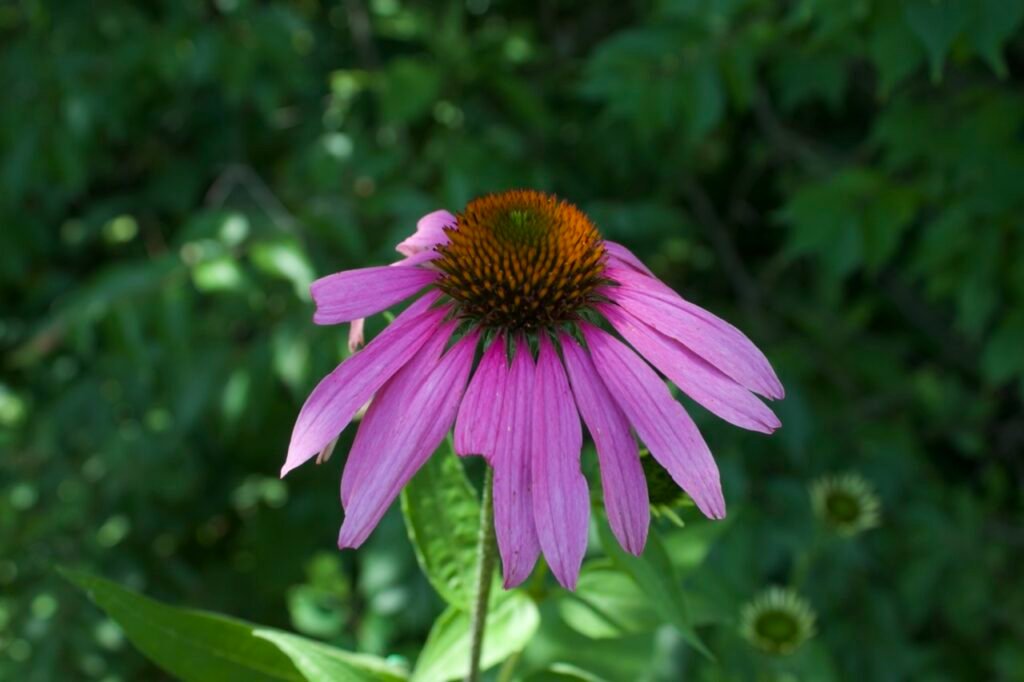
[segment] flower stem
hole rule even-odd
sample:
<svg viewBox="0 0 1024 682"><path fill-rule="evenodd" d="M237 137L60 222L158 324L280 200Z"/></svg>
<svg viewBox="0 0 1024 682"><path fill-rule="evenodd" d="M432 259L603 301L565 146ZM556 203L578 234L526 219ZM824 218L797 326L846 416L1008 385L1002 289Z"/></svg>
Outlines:
<svg viewBox="0 0 1024 682"><path fill-rule="evenodd" d="M487 466L483 491L478 539L478 564L476 598L473 605L471 628L471 646L469 672L465 678L466 682L479 682L482 648L491 587L496 555L492 498L493 480L493 469Z"/></svg>

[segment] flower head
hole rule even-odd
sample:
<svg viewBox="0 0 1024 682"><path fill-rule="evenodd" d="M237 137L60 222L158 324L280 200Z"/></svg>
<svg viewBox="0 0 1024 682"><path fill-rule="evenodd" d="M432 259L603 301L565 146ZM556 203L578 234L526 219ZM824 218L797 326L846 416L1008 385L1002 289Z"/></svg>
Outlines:
<svg viewBox="0 0 1024 682"><path fill-rule="evenodd" d="M625 549L639 555L645 544L649 522L648 492L637 439L645 443L654 459L707 517L723 518L726 510L715 461L691 418L672 396L658 371L709 411L743 428L771 434L780 424L773 412L753 394L781 399L784 390L764 355L735 327L675 294L623 246L605 240L583 211L551 195L529 190L515 190L473 199L458 216L440 210L421 218L415 233L396 247L405 258L390 265L339 272L312 284L317 324L353 323L352 347L362 343L362 319L422 292L416 300L363 349L350 356L316 386L297 418L282 475L325 450L371 397L343 472L341 496L345 514L338 545L353 548L365 540L396 496L453 427L457 454L482 456L494 470L494 516L506 587L518 584L528 576L542 550L559 582L574 588L586 547L589 512L588 485L580 470L583 422L595 443L610 526Z"/></svg>
<svg viewBox="0 0 1024 682"><path fill-rule="evenodd" d="M849 473L844 475L822 477L813 482L810 489L812 504L815 513L822 523L839 535L849 537L871 529L879 524L881 505L878 497L870 483L858 474Z"/></svg>
<svg viewBox="0 0 1024 682"><path fill-rule="evenodd" d="M740 634L757 648L768 653L779 655L792 653L815 634L816 615L806 600L791 590L772 586L743 607L740 620Z"/></svg>

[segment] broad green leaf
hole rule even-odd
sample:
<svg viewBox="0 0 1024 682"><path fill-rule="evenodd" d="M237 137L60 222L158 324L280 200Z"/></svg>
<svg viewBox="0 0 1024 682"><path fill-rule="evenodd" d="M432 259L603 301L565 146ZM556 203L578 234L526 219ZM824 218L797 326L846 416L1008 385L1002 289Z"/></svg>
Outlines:
<svg viewBox="0 0 1024 682"><path fill-rule="evenodd" d="M934 82L941 80L945 58L950 48L965 26L970 16L970 3L966 0L904 0L904 13L909 26L925 47L929 57L931 77Z"/></svg>
<svg viewBox="0 0 1024 682"><path fill-rule="evenodd" d="M467 479L461 462L447 443L426 463L402 492L401 505L407 529L421 567L433 586L444 600L455 607L468 610L475 591L477 560L477 539L480 515L480 506L475 490Z"/></svg>
<svg viewBox="0 0 1024 682"><path fill-rule="evenodd" d="M461 678L467 674L471 642L470 631L471 617L468 612L450 606L435 622L417 662L412 679L418 682L441 682ZM492 593L492 606L487 618L481 662L482 670L495 665L526 646L536 631L540 621L538 610L533 601L521 591Z"/></svg>
<svg viewBox="0 0 1024 682"><path fill-rule="evenodd" d="M576 592L566 592L558 602L560 615L573 629L593 639L613 638L635 633L652 631L660 625L661 621L644 593L631 577L614 566L607 563L590 562L583 567Z"/></svg>
<svg viewBox="0 0 1024 682"><path fill-rule="evenodd" d="M678 576L656 532L651 530L644 553L638 557L624 551L613 536L606 522L602 520L598 525L601 542L605 552L617 566L628 574L646 595L651 605L661 618L674 626L685 640L704 655L713 658L710 652L695 632Z"/></svg>
<svg viewBox="0 0 1024 682"><path fill-rule="evenodd" d="M344 680L354 682L398 682L407 678L403 671L387 664L375 657L347 652L298 636L274 630L258 629L254 631L255 636L273 643L286 655L291 659L297 669L310 681Z"/></svg>
<svg viewBox="0 0 1024 682"><path fill-rule="evenodd" d="M146 656L169 673L185 681L296 682L326 679L309 675L314 665L330 666L324 670L340 670L343 664L356 673L341 679L390 681L403 678L400 672L371 657L348 654L300 637L256 626L246 622L203 611L171 607L121 587L113 582L81 572L63 569L62 574L81 589L123 629L128 639ZM308 659L301 665L295 662L296 656ZM288 649L278 645L284 641Z"/></svg>

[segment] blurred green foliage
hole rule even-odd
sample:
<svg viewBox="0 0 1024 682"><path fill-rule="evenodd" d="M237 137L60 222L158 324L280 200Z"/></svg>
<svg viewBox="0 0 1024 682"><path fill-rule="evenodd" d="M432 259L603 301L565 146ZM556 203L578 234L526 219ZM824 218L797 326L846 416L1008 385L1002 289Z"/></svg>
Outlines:
<svg viewBox="0 0 1024 682"><path fill-rule="evenodd" d="M684 590L692 623L715 660L689 649L645 595L596 550L575 598L540 587L542 620L516 669L534 679L809 679L1024 680L1024 586L1019 579L1024 547L1024 33L1023 0L653 0L641 2L410 0L105 2L22 0L0 4L0 451L0 679L154 680L155 670L128 646L120 630L54 573L55 564L79 566L170 601L215 610L413 665L442 603L418 568L396 506L361 551L337 553L338 476L351 431L329 463L277 479L293 418L310 387L344 355L345 329L313 327L307 285L318 274L392 260L392 248L428 209L460 207L482 192L524 185L551 190L582 205L610 238L624 242L675 288L747 330L778 366L789 396L778 408L785 427L771 440L734 429L693 410L723 470L731 521L713 527L685 511L686 528L659 521L662 553ZM741 606L772 583L795 584L818 612L818 636L790 657L773 660L736 634ZM813 518L807 486L820 474L857 470L876 486L883 504L880 527L849 540L830 536ZM618 617L598 620L579 597Z"/></svg>

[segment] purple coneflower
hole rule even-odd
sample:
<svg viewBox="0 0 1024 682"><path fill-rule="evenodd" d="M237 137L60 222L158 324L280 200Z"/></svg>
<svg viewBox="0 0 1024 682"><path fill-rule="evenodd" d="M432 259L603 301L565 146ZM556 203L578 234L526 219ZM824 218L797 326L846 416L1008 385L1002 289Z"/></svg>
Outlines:
<svg viewBox="0 0 1024 682"><path fill-rule="evenodd" d="M406 258L388 266L343 271L312 284L316 324L354 323L349 344L356 349L362 342L362 319L426 291L363 349L354 353L318 384L302 408L294 428L283 475L328 448L363 405L373 398L359 427L343 473L340 493L345 513L338 546L355 548L364 542L396 496L454 426L456 453L483 456L494 472L493 495L495 527L506 587L520 584L530 573L542 550L560 584L574 589L586 547L590 505L587 482L580 470L581 416L595 443L609 524L624 549L638 555L645 545L649 522L648 494L636 438L709 518L723 518L726 510L716 463L690 416L673 397L658 371L703 407L739 427L771 434L781 423L754 394L781 399L784 389L763 354L737 328L682 298L659 280L625 247L602 239L592 222L576 206L533 190L514 190L475 199L457 216L441 210L422 217L415 234L396 247Z"/></svg>

